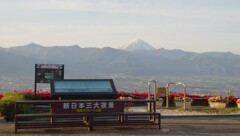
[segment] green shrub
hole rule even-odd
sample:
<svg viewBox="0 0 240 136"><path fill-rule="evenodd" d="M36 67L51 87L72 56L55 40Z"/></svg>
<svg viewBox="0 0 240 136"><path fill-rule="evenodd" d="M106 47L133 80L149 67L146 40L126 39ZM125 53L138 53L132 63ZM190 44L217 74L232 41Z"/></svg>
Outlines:
<svg viewBox="0 0 240 136"><path fill-rule="evenodd" d="M4 116L5 120L8 121L12 121L14 119L15 111L14 112L15 106L15 102L19 100L25 100L25 98L23 94L13 93L8 93L4 95L4 96L0 101L0 111L2 116ZM29 107L25 105L24 105L17 107L18 113L22 113L29 112Z"/></svg>

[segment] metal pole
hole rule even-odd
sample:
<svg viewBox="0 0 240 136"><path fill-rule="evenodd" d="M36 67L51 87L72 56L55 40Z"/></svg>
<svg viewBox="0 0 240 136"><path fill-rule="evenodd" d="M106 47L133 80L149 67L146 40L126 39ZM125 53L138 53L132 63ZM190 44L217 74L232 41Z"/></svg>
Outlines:
<svg viewBox="0 0 240 136"><path fill-rule="evenodd" d="M156 93L157 89L157 85L155 80L152 80L152 81L154 84L154 99L156 102L157 98L156 94L157 92Z"/></svg>
<svg viewBox="0 0 240 136"><path fill-rule="evenodd" d="M186 110L186 87L184 83L179 83L177 84L182 84L184 88L184 110Z"/></svg>
<svg viewBox="0 0 240 136"><path fill-rule="evenodd" d="M183 84L184 88L184 110L186 110L186 88L185 84Z"/></svg>
<svg viewBox="0 0 240 136"><path fill-rule="evenodd" d="M166 91L166 108L168 108L169 104L169 98L168 94L170 94L168 92L169 88L167 84Z"/></svg>
<svg viewBox="0 0 240 136"><path fill-rule="evenodd" d="M151 83L149 81L148 84L148 98L150 101L150 88L151 90L150 86L151 88Z"/></svg>
<svg viewBox="0 0 240 136"><path fill-rule="evenodd" d="M37 64L35 64L35 71L34 76L35 74L34 87L34 98L36 101L37 95L36 96L37 85Z"/></svg>
<svg viewBox="0 0 240 136"><path fill-rule="evenodd" d="M156 87L157 89L156 81L154 80L150 80L152 81L148 81L148 98L150 101L151 97L151 82L155 83L154 84L154 99L156 102L156 89L157 91ZM148 104L148 108L149 112L151 108L150 105L151 104Z"/></svg>
<svg viewBox="0 0 240 136"><path fill-rule="evenodd" d="M151 84L149 80L148 85L148 100L150 100L150 94ZM150 103L148 103L148 110L150 113Z"/></svg>
<svg viewBox="0 0 240 136"><path fill-rule="evenodd" d="M166 108L170 107L169 106L169 86L172 84L177 84L175 83L168 83L166 86Z"/></svg>
<svg viewBox="0 0 240 136"><path fill-rule="evenodd" d="M229 99L231 92L231 90L228 90L228 94L227 103L227 107L229 104Z"/></svg>
<svg viewBox="0 0 240 136"><path fill-rule="evenodd" d="M36 101L37 97L36 93L37 87L37 83L35 83L34 86L34 98Z"/></svg>

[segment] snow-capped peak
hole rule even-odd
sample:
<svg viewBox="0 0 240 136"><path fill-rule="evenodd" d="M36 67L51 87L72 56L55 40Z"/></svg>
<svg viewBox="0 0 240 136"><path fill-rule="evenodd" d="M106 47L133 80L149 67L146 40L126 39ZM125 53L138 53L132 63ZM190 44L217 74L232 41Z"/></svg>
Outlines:
<svg viewBox="0 0 240 136"><path fill-rule="evenodd" d="M125 46L124 46L121 48L129 51L142 50L152 50L156 49L144 41L140 39L137 39L130 42L130 43Z"/></svg>

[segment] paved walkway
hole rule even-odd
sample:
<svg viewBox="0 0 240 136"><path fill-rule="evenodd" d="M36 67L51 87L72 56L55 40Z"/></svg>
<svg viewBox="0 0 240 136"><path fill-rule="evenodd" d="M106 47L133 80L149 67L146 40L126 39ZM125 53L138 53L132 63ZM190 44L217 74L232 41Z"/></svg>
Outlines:
<svg viewBox="0 0 240 136"><path fill-rule="evenodd" d="M144 136L148 135L152 136L159 135L178 135L183 136L200 135L215 136L213 135L220 136L240 136L240 115L238 110L233 116L226 116L206 117L207 113L182 111L165 109L156 110L161 113L163 117L162 120L162 129L158 130L156 126L142 126L120 127L95 127L93 132L87 132L87 128L73 128L51 129L41 129L19 130L18 136L80 136L78 135L85 136L104 136L108 135L115 136L121 136L125 135L132 136ZM6 123L2 117L0 117L0 136L16 136L14 133L14 123ZM146 108L133 107L128 109L130 111L137 111L141 112L146 110ZM210 115L216 115L215 113Z"/></svg>
<svg viewBox="0 0 240 136"><path fill-rule="evenodd" d="M186 110L187 111L182 110L168 109L157 109L157 112L160 112L162 116L180 116L178 115L182 116L195 115L220 115L218 114L223 115L220 113L210 113L202 112L191 110L192 111ZM146 112L147 110L147 108L145 107L132 107L128 108L128 111L139 112ZM230 115L240 115L240 110L238 110L231 113L227 113ZM201 108L203 107L198 107Z"/></svg>
<svg viewBox="0 0 240 136"><path fill-rule="evenodd" d="M232 118L233 117L219 118L189 118L166 118L162 119L162 128L163 129L159 130L155 127L149 126L142 126L120 127L95 127L93 132L88 132L86 128L73 128L51 129L39 129L23 130L19 130L19 134L17 136L80 136L78 135L85 136L104 136L108 135L115 136L121 136L125 135L132 136L144 136L148 135L152 136L159 135L178 135L187 136L193 135L222 136L240 136L240 117L236 117ZM13 123L6 123L1 116L0 121L0 136L15 136L14 131L14 127Z"/></svg>
<svg viewBox="0 0 240 136"><path fill-rule="evenodd" d="M182 118L180 119L163 119L162 125L163 127L162 131L166 131L165 135L207 135L212 136L216 135L218 136L222 135L225 136L234 135L239 136L240 134L240 118L236 119L237 118L223 118L225 119L217 118L195 118L197 119L189 118L191 119L186 118Z"/></svg>

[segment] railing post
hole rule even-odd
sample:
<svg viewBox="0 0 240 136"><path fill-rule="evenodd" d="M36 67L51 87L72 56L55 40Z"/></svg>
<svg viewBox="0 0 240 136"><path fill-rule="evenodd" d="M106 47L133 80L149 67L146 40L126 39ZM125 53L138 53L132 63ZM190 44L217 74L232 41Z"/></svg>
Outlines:
<svg viewBox="0 0 240 136"><path fill-rule="evenodd" d="M17 133L17 124L18 126L17 121L17 116L16 118L17 114L16 116L17 112L17 102L15 102L14 109L14 124L15 126L14 131L16 135Z"/></svg>

